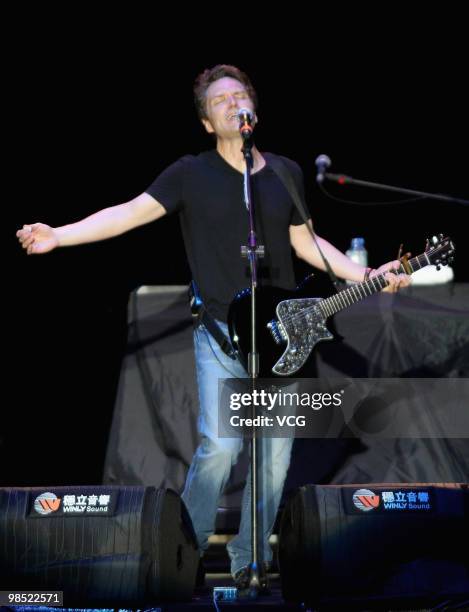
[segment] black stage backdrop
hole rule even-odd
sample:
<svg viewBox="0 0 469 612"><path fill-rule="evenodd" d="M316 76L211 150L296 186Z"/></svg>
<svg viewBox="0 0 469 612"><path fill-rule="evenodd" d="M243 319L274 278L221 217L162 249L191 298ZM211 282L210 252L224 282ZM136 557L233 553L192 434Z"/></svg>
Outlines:
<svg viewBox="0 0 469 612"><path fill-rule="evenodd" d="M273 23L252 22L248 33L242 16L233 6L230 29L224 19L192 25L192 36L186 36L181 19L160 16L113 23L113 16L31 14L19 16L10 25L15 35L10 50L8 97L12 112L3 116L12 136L7 152L12 193L5 205L14 213L8 228L9 263L4 283L8 308L4 331L14 333L5 355L13 396L5 402L0 430L1 485L84 484L100 482L126 333L126 309L129 291L142 284L185 284L190 279L177 218L168 218L108 242L60 250L44 257L26 257L15 243L14 232L24 223L40 221L60 226L104 207L125 201L142 192L162 169L182 155L209 148L212 144L197 120L192 101L192 81L202 69L220 62L237 64L251 76L261 98L256 141L261 150L278 152L297 160L303 168L309 204L317 231L345 251L352 236L364 235L372 266L395 257L401 241L412 253L422 252L425 236L440 232L450 234L459 248L454 269L457 282L469 281L467 250L468 208L427 200L395 206L353 206L324 197L315 184L314 159L324 152L334 161L331 170L364 179L467 198L468 138L464 17L428 13L413 20L406 14L368 15L369 25L344 13L305 20L303 14L269 16ZM383 193L330 186L332 193L361 202L396 199ZM328 280L318 274L318 294L329 291ZM308 271L299 263L298 278ZM170 37L161 43L162 30Z"/></svg>

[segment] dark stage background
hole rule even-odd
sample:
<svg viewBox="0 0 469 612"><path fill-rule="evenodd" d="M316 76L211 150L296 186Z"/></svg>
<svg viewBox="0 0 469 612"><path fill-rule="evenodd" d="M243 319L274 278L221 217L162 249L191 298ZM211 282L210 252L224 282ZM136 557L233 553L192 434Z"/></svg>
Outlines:
<svg viewBox="0 0 469 612"><path fill-rule="evenodd" d="M180 156L209 148L212 144L198 122L192 103L192 81L202 69L220 62L234 63L250 74L260 97L256 142L261 150L278 152L297 160L303 169L309 204L318 232L344 251L352 236L364 235L372 266L394 258L401 242L414 253L423 251L425 237L440 232L450 234L458 248L454 269L457 282L469 282L467 250L468 208L428 200L400 205L359 207L327 199L315 185L314 160L322 152L333 158L332 170L364 179L468 198L467 44L455 14L447 24L435 14L431 26L396 15L376 17L370 27L351 25L345 17L314 22L304 33L290 29L297 42L286 44L280 23L264 28L260 44L253 39L246 52L238 52L239 40L206 24L189 40L172 21L147 24L143 31L133 31L131 23L114 28L105 22L83 19L74 30L65 18L62 27L27 22L12 50L18 64L10 69L10 99L16 119L8 122L14 136L9 152L14 195L8 205L14 214L7 241L10 250L6 301L11 310L5 322L14 339L6 357L14 382L12 398L5 403L0 431L1 485L83 484L100 482L126 331L126 308L129 291L141 284L184 284L190 280L177 218L169 218L103 243L59 250L44 257L26 257L15 243L14 232L25 223L40 221L56 226L79 219L103 207L123 202L141 193L164 168ZM330 186L332 193L363 202L396 199L382 193ZM157 42L163 26L173 38L171 44ZM328 292L328 281L318 274L318 293ZM298 265L298 278L306 273L304 266ZM303 19L297 14L295 28Z"/></svg>

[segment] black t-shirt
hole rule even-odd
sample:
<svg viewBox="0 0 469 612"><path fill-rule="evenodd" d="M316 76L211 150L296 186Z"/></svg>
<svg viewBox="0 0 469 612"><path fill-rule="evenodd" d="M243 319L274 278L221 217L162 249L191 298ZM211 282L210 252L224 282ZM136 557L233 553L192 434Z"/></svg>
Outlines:
<svg viewBox="0 0 469 612"><path fill-rule="evenodd" d="M241 245L247 245L249 228L248 215L243 196L243 175L226 162L215 149L195 156L185 156L164 170L146 191L162 205L168 213L179 212L186 250L193 277L197 284L206 307L213 316L223 321L227 320L228 307L236 293L251 284L247 260L241 257ZM295 283L289 234L289 226L303 224L302 219L282 182L268 164L251 176L252 199L255 207L256 229L259 244L265 246L265 257L259 260L259 285L273 285L293 290ZM304 198L302 171L296 163L286 158L282 158L293 176L300 195Z"/></svg>

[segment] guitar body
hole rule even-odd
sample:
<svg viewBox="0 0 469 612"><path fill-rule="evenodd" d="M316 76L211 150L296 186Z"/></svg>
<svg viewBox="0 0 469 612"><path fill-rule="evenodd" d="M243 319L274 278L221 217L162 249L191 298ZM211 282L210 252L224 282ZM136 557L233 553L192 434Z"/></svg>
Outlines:
<svg viewBox="0 0 469 612"><path fill-rule="evenodd" d="M385 288L388 284L384 274L376 274L350 286L325 299L307 297L306 292L310 282L303 283L298 291L287 291L272 287L260 288L256 293L256 322L257 348L259 355L259 376L266 378L277 376L290 376L296 373L304 366L316 344L322 340L329 340L333 338L326 326L327 318L361 300ZM245 289L236 296L229 309L228 324L232 344L237 349L240 360L247 369L248 357L251 350L251 289ZM410 274L428 265L436 265L437 269L452 262L455 249L454 245L450 239L441 234L427 241L425 252L411 259L403 257L397 272Z"/></svg>
<svg viewBox="0 0 469 612"><path fill-rule="evenodd" d="M304 285L296 291L288 291L273 287L264 287L256 291L256 320L257 346L259 354L259 376L267 378L275 376L290 376L299 371L307 361L315 345L322 340L329 340L333 337L326 327L324 316L316 306L323 299L306 297ZM236 296L229 309L228 324L231 341L238 352L238 357L246 369L251 348L251 289L245 289Z"/></svg>

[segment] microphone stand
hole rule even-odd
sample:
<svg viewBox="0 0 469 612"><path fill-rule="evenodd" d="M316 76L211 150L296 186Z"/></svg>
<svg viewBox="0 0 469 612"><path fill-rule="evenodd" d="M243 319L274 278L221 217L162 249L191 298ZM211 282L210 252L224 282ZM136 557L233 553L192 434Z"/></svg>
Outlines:
<svg viewBox="0 0 469 612"><path fill-rule="evenodd" d="M256 388L256 380L259 374L259 355L257 349L256 326L256 293L258 282L258 271L257 260L264 256L264 246L258 245L254 219L254 209L251 196L251 172L253 165L251 131L241 131L243 142L242 152L245 160L244 183L244 198L249 217L249 233L247 246L241 246L241 256L248 259L251 279L251 351L248 357L248 372L250 379L252 393ZM250 445L251 451L251 531L252 553L250 569L249 594L253 599L258 596L261 585L259 567L258 516L258 457L257 434L254 424L251 431ZM252 418L256 417L254 402L251 408Z"/></svg>
<svg viewBox="0 0 469 612"><path fill-rule="evenodd" d="M447 202L465 205L469 205L469 201L442 194L437 194L404 188L383 184L371 182L353 178L349 176L340 174L323 173L322 176L327 179L342 185L349 184L367 187L415 196L425 197Z"/></svg>

